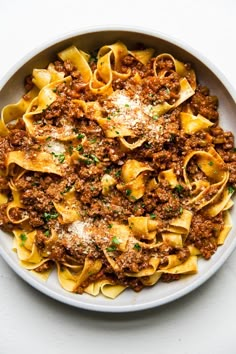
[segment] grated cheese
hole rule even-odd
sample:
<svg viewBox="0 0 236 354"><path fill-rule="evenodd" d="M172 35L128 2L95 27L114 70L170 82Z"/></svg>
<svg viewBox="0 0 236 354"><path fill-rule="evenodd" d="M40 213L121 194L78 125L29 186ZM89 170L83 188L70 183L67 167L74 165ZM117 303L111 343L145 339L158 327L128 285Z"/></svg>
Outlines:
<svg viewBox="0 0 236 354"><path fill-rule="evenodd" d="M50 153L60 154L65 152L66 150L64 144L56 141L49 140L45 146L45 150Z"/></svg>
<svg viewBox="0 0 236 354"><path fill-rule="evenodd" d="M81 221L74 221L68 228L68 232L78 236L78 239L84 243L88 244L92 242L91 234L88 230L88 228L89 224Z"/></svg>
<svg viewBox="0 0 236 354"><path fill-rule="evenodd" d="M145 135L149 141L157 140L162 133L163 128L154 118L152 112L152 105L146 105L141 102L138 94L135 94L132 98L127 95L124 90L115 91L107 100L104 104L108 114L116 126L124 126L133 131L135 136L145 132Z"/></svg>

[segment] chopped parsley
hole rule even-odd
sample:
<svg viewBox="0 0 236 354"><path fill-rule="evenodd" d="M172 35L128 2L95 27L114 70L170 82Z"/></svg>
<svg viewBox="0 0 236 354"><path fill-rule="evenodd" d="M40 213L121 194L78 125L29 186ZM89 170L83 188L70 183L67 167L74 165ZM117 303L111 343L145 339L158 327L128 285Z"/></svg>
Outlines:
<svg viewBox="0 0 236 354"><path fill-rule="evenodd" d="M112 246L106 248L106 249L108 252L112 252L116 251L116 246L114 245Z"/></svg>
<svg viewBox="0 0 236 354"><path fill-rule="evenodd" d="M94 155L92 154L90 155L94 162L97 163L101 161Z"/></svg>
<svg viewBox="0 0 236 354"><path fill-rule="evenodd" d="M155 120L157 120L159 118L158 114L156 114L151 117Z"/></svg>
<svg viewBox="0 0 236 354"><path fill-rule="evenodd" d="M115 172L115 176L118 177L121 175L121 170L119 170Z"/></svg>
<svg viewBox="0 0 236 354"><path fill-rule="evenodd" d="M81 133L80 132L77 136L77 139L81 139L85 137L85 135Z"/></svg>
<svg viewBox="0 0 236 354"><path fill-rule="evenodd" d="M229 194L233 194L235 192L235 188L232 186L228 186L228 190Z"/></svg>
<svg viewBox="0 0 236 354"><path fill-rule="evenodd" d="M184 189L185 188L181 185L179 184L175 186L174 191L175 191L179 194L181 194Z"/></svg>
<svg viewBox="0 0 236 354"><path fill-rule="evenodd" d="M125 192L127 196L130 196L132 192L130 189L126 189L126 192Z"/></svg>
<svg viewBox="0 0 236 354"><path fill-rule="evenodd" d="M54 153L56 152L52 152L52 155L57 158L60 163L63 163L65 159L65 155L61 153L59 154Z"/></svg>
<svg viewBox="0 0 236 354"><path fill-rule="evenodd" d="M68 192L69 192L72 187L68 185L69 186L64 187L66 188L61 192L62 195Z"/></svg>
<svg viewBox="0 0 236 354"><path fill-rule="evenodd" d="M83 151L83 146L81 144L77 146L76 149L78 151L84 152Z"/></svg>
<svg viewBox="0 0 236 354"><path fill-rule="evenodd" d="M47 222L50 220L55 219L59 216L59 214L55 212L56 213L49 213L45 212L43 215L44 220Z"/></svg>
<svg viewBox="0 0 236 354"><path fill-rule="evenodd" d="M73 145L70 144L68 147L68 151L71 156L73 152Z"/></svg>
<svg viewBox="0 0 236 354"><path fill-rule="evenodd" d="M114 236L112 239L112 243L116 245L119 245L121 243L119 239L118 240L117 236Z"/></svg>
<svg viewBox="0 0 236 354"><path fill-rule="evenodd" d="M112 224L108 224L107 228L108 226L108 228L112 228L113 225Z"/></svg>
<svg viewBox="0 0 236 354"><path fill-rule="evenodd" d="M154 213L150 214L150 218L153 219L157 218L156 217L156 214L152 214Z"/></svg>
<svg viewBox="0 0 236 354"><path fill-rule="evenodd" d="M48 237L50 236L50 230L46 230L44 233L45 236Z"/></svg>
<svg viewBox="0 0 236 354"><path fill-rule="evenodd" d="M141 245L140 247L139 243L135 243L133 248L138 251L141 251Z"/></svg>
<svg viewBox="0 0 236 354"><path fill-rule="evenodd" d="M83 156L87 158L85 161L86 166L87 165L91 165L92 163L96 163L95 164L101 161L97 158L97 156L93 154L84 154Z"/></svg>
<svg viewBox="0 0 236 354"><path fill-rule="evenodd" d="M22 242L21 242L20 246L24 246L25 243L28 237L27 236L25 233L21 233L23 234L20 234L19 238L20 238Z"/></svg>
<svg viewBox="0 0 236 354"><path fill-rule="evenodd" d="M90 139L89 141L92 145L93 144L97 142L97 138L92 138L94 139Z"/></svg>
<svg viewBox="0 0 236 354"><path fill-rule="evenodd" d="M209 166L213 166L214 164L214 162L213 161L209 161L208 164Z"/></svg>

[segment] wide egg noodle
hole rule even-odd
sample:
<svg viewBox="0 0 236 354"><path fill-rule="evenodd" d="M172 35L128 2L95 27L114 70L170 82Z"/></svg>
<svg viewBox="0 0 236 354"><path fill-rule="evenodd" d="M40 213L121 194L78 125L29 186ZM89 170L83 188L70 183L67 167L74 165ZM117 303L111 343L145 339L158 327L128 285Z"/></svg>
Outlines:
<svg viewBox="0 0 236 354"><path fill-rule="evenodd" d="M181 124L183 131L187 134L192 135L202 130L206 130L214 124L215 123L213 123L201 115L199 113L196 117L192 114L181 112L180 115Z"/></svg>
<svg viewBox="0 0 236 354"><path fill-rule="evenodd" d="M92 72L90 67L88 63L90 56L86 53L81 50L79 50L73 45L58 53L58 56L61 60L65 61L69 60L77 69L80 73L85 83L89 83L92 77Z"/></svg>
<svg viewBox="0 0 236 354"><path fill-rule="evenodd" d="M178 184L177 176L176 175L173 169L168 169L170 170L166 170L159 173L158 177L158 181L161 182L167 182L170 186L171 188L175 188Z"/></svg>
<svg viewBox="0 0 236 354"><path fill-rule="evenodd" d="M136 216L132 216L128 218L128 220L129 226L132 231L132 232L138 239L142 238L147 240L151 240L155 239L155 238L159 224L158 220L153 220L148 217L141 216L135 217Z"/></svg>
<svg viewBox="0 0 236 354"><path fill-rule="evenodd" d="M183 247L183 240L182 235L174 232L162 232L161 236L163 241L174 247Z"/></svg>
<svg viewBox="0 0 236 354"><path fill-rule="evenodd" d="M71 81L71 77L67 76L66 78L56 81L54 81L48 84L41 89L37 97L34 98L28 108L23 117L24 123L25 123L27 132L32 136L33 136L40 140L46 140L49 135L57 139L67 141L74 139L76 135L73 131L73 127L67 127L67 129L64 127L60 128L56 127L52 127L50 133L44 133L42 128L38 126L37 121L37 115L41 114L48 108L49 108L52 103L56 101L57 97L56 89L58 85L62 83L69 84ZM78 104L81 106L81 102L79 100ZM74 102L78 102L75 99Z"/></svg>
<svg viewBox="0 0 236 354"><path fill-rule="evenodd" d="M125 252L126 250L128 241L131 235L131 231L128 225L125 225L114 221L109 225L111 226L110 231L110 235L116 239L116 248L120 251Z"/></svg>
<svg viewBox="0 0 236 354"><path fill-rule="evenodd" d="M101 179L102 190L102 194L106 196L107 194L108 196L111 190L113 186L114 187L116 184L117 183L115 177L114 179L111 175L107 174L104 174Z"/></svg>
<svg viewBox="0 0 236 354"><path fill-rule="evenodd" d="M45 86L55 81L61 80L64 78L65 74L64 72L58 72L55 68L54 64L50 63L47 69L33 69L32 76L32 81L35 85L40 90Z"/></svg>
<svg viewBox="0 0 236 354"><path fill-rule="evenodd" d="M98 259L94 260L90 259L87 257L84 264L82 269L78 272L78 270L74 275L69 268L62 265L58 262L57 261L58 274L58 278L61 285L65 290L72 292L76 292L79 286L88 278L92 275L93 275L99 272L102 266L102 262Z"/></svg>
<svg viewBox="0 0 236 354"><path fill-rule="evenodd" d="M197 262L197 256L190 256L186 261L180 264L175 265L172 267L167 266L167 268L163 267L163 268L157 271L160 273L179 274L193 274L197 273L198 269ZM173 262L173 264L178 263L176 259L175 258L175 262ZM169 255L168 257L170 257Z"/></svg>
<svg viewBox="0 0 236 354"><path fill-rule="evenodd" d="M61 176L63 175L63 171L60 165L56 163L56 162L53 158L52 154L51 154L44 152L35 152L34 154L30 154L30 155L25 151L12 151L7 154L6 162L6 166L7 174L8 174L10 168L12 164L13 164L17 165L26 170L41 172L46 173L53 173Z"/></svg>
<svg viewBox="0 0 236 354"><path fill-rule="evenodd" d="M136 160L132 159L133 160L127 160L125 164L122 166L121 173L121 177L122 183L116 185L117 189L121 191L125 191L127 198L132 202L134 202L139 199L144 195L145 191L146 176L146 172L154 170L146 163L140 162Z"/></svg>
<svg viewBox="0 0 236 354"><path fill-rule="evenodd" d="M230 215L228 211L225 211L224 214L224 224L223 228L220 232L218 236L217 243L219 245L223 245L228 235L228 234L232 228L232 221Z"/></svg>
<svg viewBox="0 0 236 354"><path fill-rule="evenodd" d="M15 104L10 104L4 107L1 112L0 127L0 136L7 136L9 133L7 126L10 122L15 121L22 117L22 116L26 111L32 102L38 94L38 90L35 86L32 90L27 93L28 94L24 96Z"/></svg>
<svg viewBox="0 0 236 354"><path fill-rule="evenodd" d="M170 220L169 225L167 229L167 231L179 234L182 234L186 235L188 234L190 230L193 213L190 211L184 208L180 216L177 217Z"/></svg>
<svg viewBox="0 0 236 354"><path fill-rule="evenodd" d="M59 214L59 220L61 224L68 224L78 220L81 220L80 209L80 205L75 195L75 191L73 190L68 191L70 192L64 193L64 201L59 203L53 202L55 208Z"/></svg>
<svg viewBox="0 0 236 354"><path fill-rule="evenodd" d="M19 229L15 229L14 231L13 229L14 236L15 236L13 244L13 250L16 251L21 266L26 269L32 271L38 267L42 265L48 261L48 259L41 256L37 248L35 243L35 239L36 231L28 232ZM42 272L41 277L42 279L46 280L50 273L51 272L47 271L43 274ZM21 238L23 234L24 238Z"/></svg>
<svg viewBox="0 0 236 354"><path fill-rule="evenodd" d="M154 71L155 75L158 75L156 69L156 67L158 60L167 59L171 60L173 62L175 70L180 77L187 77L191 84L191 86L195 91L196 87L196 76L194 70L190 68L190 69L182 62L173 57L171 54L167 53L161 53L163 54L159 54L155 59L154 64Z"/></svg>
<svg viewBox="0 0 236 354"><path fill-rule="evenodd" d="M144 65L146 65L153 56L155 51L153 48L146 48L148 49L140 50L136 50L128 51L128 53L132 56L138 61L142 63Z"/></svg>
<svg viewBox="0 0 236 354"><path fill-rule="evenodd" d="M223 195L223 199L219 203L214 205L219 199L223 192L226 185L228 181L229 175L229 171L225 167L224 163L219 154L211 147L208 152L204 151L194 151L188 154L185 159L184 164L184 168L183 173L186 185L192 190L193 186L195 186L195 181L190 181L187 171L188 164L193 157L195 157L197 165L204 173L208 178L207 183L202 183L202 187L206 187L199 190L199 194L193 193L193 197L189 199L189 204L195 204L198 211L204 207L209 208L209 213L212 217L217 215L225 206L230 198L225 192ZM213 196L209 199L208 196L212 192ZM205 210L208 212L208 209Z"/></svg>
<svg viewBox="0 0 236 354"><path fill-rule="evenodd" d="M128 286L118 285L117 284L115 285L112 281L105 279L91 283L88 287L87 287L83 290L88 294L94 296L98 296L100 293L106 297L112 299L114 299L122 293L127 287Z"/></svg>
<svg viewBox="0 0 236 354"><path fill-rule="evenodd" d="M11 190L12 194L13 200L11 201L7 204L6 213L9 220L14 224L20 224L24 222L29 219L29 217L27 213L23 213L20 218L16 220L12 215L12 211L15 209L21 209L23 212L24 206L21 201L20 194L20 192L16 187L12 179L9 183L9 186Z"/></svg>
<svg viewBox="0 0 236 354"><path fill-rule="evenodd" d="M158 104L157 105L152 107L152 114L155 115L160 116L175 108L179 106L188 99L192 96L193 96L195 92L185 77L180 79L180 87L179 98L172 104L168 104L170 103L166 102Z"/></svg>

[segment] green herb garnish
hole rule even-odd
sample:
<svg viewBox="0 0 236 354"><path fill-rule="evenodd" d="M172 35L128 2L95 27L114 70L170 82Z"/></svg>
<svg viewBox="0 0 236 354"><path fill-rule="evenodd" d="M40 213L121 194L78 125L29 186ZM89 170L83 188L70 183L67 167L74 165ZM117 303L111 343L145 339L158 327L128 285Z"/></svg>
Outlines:
<svg viewBox="0 0 236 354"><path fill-rule="evenodd" d="M116 246L115 245L113 246L108 247L105 249L109 252L113 252L116 251Z"/></svg>
<svg viewBox="0 0 236 354"><path fill-rule="evenodd" d="M235 188L232 186L228 186L228 190L229 194L233 194L235 192Z"/></svg>
<svg viewBox="0 0 236 354"><path fill-rule="evenodd" d="M85 135L81 133L80 132L77 136L77 139L81 139L85 137Z"/></svg>
<svg viewBox="0 0 236 354"><path fill-rule="evenodd" d="M25 233L21 233L23 234L19 234L21 235L19 236L21 240L22 241L20 245L21 247L24 246L25 243L28 237L27 236Z"/></svg>
<svg viewBox="0 0 236 354"><path fill-rule="evenodd" d="M117 236L114 236L112 239L112 243L118 245L121 243L119 239L118 240Z"/></svg>
<svg viewBox="0 0 236 354"><path fill-rule="evenodd" d="M135 243L133 248L138 251L142 250L141 249L141 245L140 247L139 243Z"/></svg>
<svg viewBox="0 0 236 354"><path fill-rule="evenodd" d="M44 220L47 222L50 220L55 219L60 215L57 213L49 213L45 212L43 215Z"/></svg>
<svg viewBox="0 0 236 354"><path fill-rule="evenodd" d="M130 196L132 192L130 189L127 189L125 193L126 193L127 196Z"/></svg>
<svg viewBox="0 0 236 354"><path fill-rule="evenodd" d="M60 163L63 163L65 159L65 155L61 153L59 154L55 154L57 153L52 152L52 155L57 158Z"/></svg>
<svg viewBox="0 0 236 354"><path fill-rule="evenodd" d="M184 190L184 187L181 185L179 184L175 186L174 190L179 194Z"/></svg>

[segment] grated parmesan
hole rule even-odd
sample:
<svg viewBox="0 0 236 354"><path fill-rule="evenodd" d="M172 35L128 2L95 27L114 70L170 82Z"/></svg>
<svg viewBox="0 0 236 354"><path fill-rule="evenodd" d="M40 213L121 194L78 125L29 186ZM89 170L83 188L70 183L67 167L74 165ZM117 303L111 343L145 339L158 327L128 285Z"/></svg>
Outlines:
<svg viewBox="0 0 236 354"><path fill-rule="evenodd" d="M91 234L88 229L89 229L89 224L81 221L76 221L72 223L71 223L69 227L68 228L68 232L78 236L78 239L82 242L88 244L92 242Z"/></svg>
<svg viewBox="0 0 236 354"><path fill-rule="evenodd" d="M163 127L156 122L152 113L152 106L143 104L140 99L138 94L135 94L132 98L127 95L123 89L119 91L115 91L107 100L104 104L108 114L112 119L115 125L120 126L124 126L134 132L134 135L138 134L139 135L145 131L145 134L150 141L157 140L162 133Z"/></svg>
<svg viewBox="0 0 236 354"><path fill-rule="evenodd" d="M66 150L64 144L60 142L50 140L44 147L46 151L50 153L61 154L65 152Z"/></svg>

